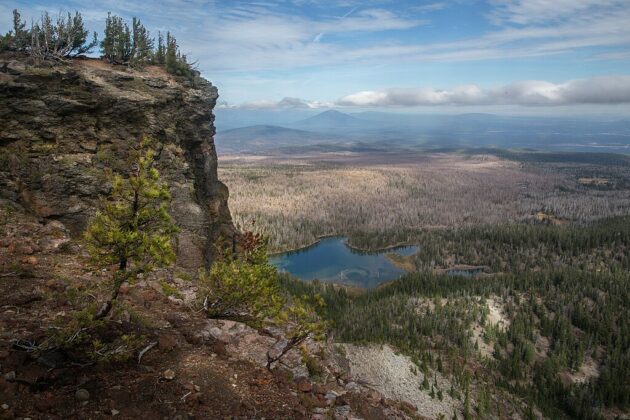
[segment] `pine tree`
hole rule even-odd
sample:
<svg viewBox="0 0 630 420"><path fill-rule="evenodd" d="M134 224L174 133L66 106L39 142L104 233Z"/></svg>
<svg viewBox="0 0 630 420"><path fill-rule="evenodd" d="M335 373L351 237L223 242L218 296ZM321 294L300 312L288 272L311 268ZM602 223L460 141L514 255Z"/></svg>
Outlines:
<svg viewBox="0 0 630 420"><path fill-rule="evenodd" d="M280 314L280 322L287 326L286 335L286 340L282 339L276 343L271 350L267 352L267 368L271 369L273 363L279 360L292 349L300 345L311 336L317 340L322 340L328 325L317 313L316 308L322 309L325 305L323 299L318 295L310 298L305 295L299 298L294 298ZM277 353L272 353L282 341L284 344Z"/></svg>
<svg viewBox="0 0 630 420"><path fill-rule="evenodd" d="M29 44L29 34L26 28L26 23L22 21L21 16L18 10L14 8L13 13L13 26L12 41L12 45L15 50L21 51L25 51Z"/></svg>
<svg viewBox="0 0 630 420"><path fill-rule="evenodd" d="M165 49L164 40L163 36L161 32L158 32L158 44L155 52L154 59L155 64L161 65L165 64Z"/></svg>
<svg viewBox="0 0 630 420"><path fill-rule="evenodd" d="M54 23L48 12L43 12L39 22L32 22L30 33L30 45L25 47L27 52L33 56L46 59L57 59L75 57L81 54L87 53L93 49L98 43L96 33L93 34L93 40L88 43L87 39L89 32L85 29L81 14L77 11L73 17L69 12L65 17L60 14ZM14 16L14 24L20 35L21 39L28 39L28 34L19 29L21 27L19 13Z"/></svg>
<svg viewBox="0 0 630 420"><path fill-rule="evenodd" d="M119 36L116 43L116 52L119 62L125 64L129 63L132 57L132 50L131 33L128 25L121 20L121 23L119 31Z"/></svg>
<svg viewBox="0 0 630 420"><path fill-rule="evenodd" d="M180 52L178 47L176 38L168 32L167 33L165 52L165 59L164 57L166 72L179 76L189 77L192 75L191 66L187 61L187 57Z"/></svg>
<svg viewBox="0 0 630 420"><path fill-rule="evenodd" d="M118 265L117 270L114 275L111 299L103 304L94 319L101 319L108 314L123 282L134 280L139 273L148 271L155 266L164 266L172 264L175 258L171 243L172 237L177 230L168 212L171 197L167 185L161 181L158 171L154 166L156 156L149 139L143 139L134 154L135 158L128 176L116 175L113 179L112 191L108 201L91 221L84 235L93 261L100 266Z"/></svg>
<svg viewBox="0 0 630 420"><path fill-rule="evenodd" d="M167 31L166 43L165 62L165 68L169 73L176 74L178 69L177 54L178 48L176 39Z"/></svg>
<svg viewBox="0 0 630 420"><path fill-rule="evenodd" d="M104 33L104 38L101 42L101 52L107 59L111 61L114 55L114 40L116 35L112 16L109 12L106 19L106 23Z"/></svg>
<svg viewBox="0 0 630 420"><path fill-rule="evenodd" d="M77 56L83 54L89 53L93 48L97 46L98 42L96 31L93 34L93 38L91 42L87 44L87 38L89 33L84 27L82 16L79 12L75 12L75 16L71 16L69 12L67 16L66 32L68 53L64 56Z"/></svg>
<svg viewBox="0 0 630 420"><path fill-rule="evenodd" d="M472 419L472 415L470 411L470 377L468 373L469 372L466 372L464 378L464 392L465 396L464 401L464 409L463 416L464 420L470 420Z"/></svg>
<svg viewBox="0 0 630 420"><path fill-rule="evenodd" d="M132 24L132 42L131 61L136 65L143 65L148 63L152 60L153 52L153 46L154 42L146 28L141 24L140 20L134 17Z"/></svg>
<svg viewBox="0 0 630 420"><path fill-rule="evenodd" d="M213 318L237 318L259 325L266 320L277 318L284 304L280 291L276 268L268 262L266 243L263 237L246 232L245 236L250 238L241 253L237 254L227 251L214 262L209 272L201 270L199 274L199 295L203 301L203 306L209 316Z"/></svg>
<svg viewBox="0 0 630 420"><path fill-rule="evenodd" d="M112 63L121 64L127 64L132 57L132 42L130 29L123 19L109 13L106 19L105 36L101 44L101 52L106 59Z"/></svg>

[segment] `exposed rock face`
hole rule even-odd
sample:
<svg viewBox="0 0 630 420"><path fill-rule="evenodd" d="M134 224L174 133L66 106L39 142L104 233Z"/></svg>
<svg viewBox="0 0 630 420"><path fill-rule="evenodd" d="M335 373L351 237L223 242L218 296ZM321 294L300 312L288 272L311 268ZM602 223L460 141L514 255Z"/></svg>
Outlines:
<svg viewBox="0 0 630 420"><path fill-rule="evenodd" d="M48 221L59 220L76 236L82 231L98 205L98 201L109 192L107 170L123 171L127 170L129 152L142 136L154 137L165 145L156 166L169 184L173 198L171 213L181 230L177 243L179 265L191 269L212 262L216 241L220 238L229 241L235 234L227 204L228 190L217 178L217 158L213 140L214 130L212 111L218 97L217 89L202 78L195 83L177 80L156 66L137 71L122 67L114 67L95 59L76 60L67 64L32 65L21 56L0 55L0 198L12 201Z"/></svg>

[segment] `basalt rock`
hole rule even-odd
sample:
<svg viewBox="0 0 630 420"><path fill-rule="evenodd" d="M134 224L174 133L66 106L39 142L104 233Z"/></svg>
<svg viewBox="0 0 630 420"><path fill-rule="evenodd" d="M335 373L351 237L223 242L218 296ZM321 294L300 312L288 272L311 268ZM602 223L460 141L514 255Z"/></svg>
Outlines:
<svg viewBox="0 0 630 420"><path fill-rule="evenodd" d="M107 172L128 170L130 151L144 135L154 138L164 145L156 165L164 180L168 182L173 197L171 213L181 230L177 239L178 265L192 269L211 263L219 238L230 244L236 234L227 205L228 189L217 179L217 158L213 138L215 132L213 111L218 95L217 88L204 79L197 78L194 83L171 76L156 66L140 70L112 66L98 59L78 59L65 63L35 63L20 55L0 53L0 199L13 201L45 221L60 221L75 237L81 233L111 187Z"/></svg>

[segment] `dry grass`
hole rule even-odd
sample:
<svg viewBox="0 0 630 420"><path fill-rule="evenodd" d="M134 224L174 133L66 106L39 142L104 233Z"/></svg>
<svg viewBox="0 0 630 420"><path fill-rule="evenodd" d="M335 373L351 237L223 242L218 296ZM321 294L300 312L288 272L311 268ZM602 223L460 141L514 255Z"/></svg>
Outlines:
<svg viewBox="0 0 630 420"><path fill-rule="evenodd" d="M229 205L236 222L242 225L254 218L264 232L271 236L271 251L291 249L311 243L320 235L349 233L355 231L379 232L413 228L430 228L533 220L539 211L561 220L589 220L593 218L629 213L630 199L627 193L599 191L589 194L573 190L578 184L576 179L553 171L526 169L521 164L487 155L432 154L419 156L414 160L408 157L392 165L372 160L364 162L330 160L324 161L308 158L272 161L266 158L222 160L223 166L219 168L219 176L228 186L231 193Z"/></svg>

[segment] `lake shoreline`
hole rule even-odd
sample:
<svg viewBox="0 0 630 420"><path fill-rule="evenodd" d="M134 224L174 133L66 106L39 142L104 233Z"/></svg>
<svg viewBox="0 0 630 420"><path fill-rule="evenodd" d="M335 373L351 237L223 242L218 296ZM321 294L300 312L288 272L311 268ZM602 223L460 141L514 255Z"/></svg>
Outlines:
<svg viewBox="0 0 630 420"><path fill-rule="evenodd" d="M345 243L347 247L353 250L363 252L383 252L393 250L404 247L412 246L419 247L418 245L407 243L409 242L400 242L396 244L380 248L362 248L349 244L347 240Z"/></svg>
<svg viewBox="0 0 630 420"><path fill-rule="evenodd" d="M404 260L419 251L418 246L388 246L386 250L373 252L358 251L347 244L347 237L340 235L329 235L321 238L309 247L303 247L296 251L280 254L270 257L269 262L281 271L286 272L302 280L318 279L323 282L343 284L347 285L351 284L363 288L371 288L384 281L395 279L406 273L410 270L402 268L391 260L397 251Z"/></svg>
<svg viewBox="0 0 630 420"><path fill-rule="evenodd" d="M408 273L414 272L416 271L416 267L410 259L410 256L400 256L399 254L391 253L387 253L385 256L389 261L394 266L403 270Z"/></svg>
<svg viewBox="0 0 630 420"><path fill-rule="evenodd" d="M309 244L303 246L282 251L278 251L267 253L268 257L273 257L278 256L283 254L287 254L301 251L312 247L318 244L322 240L328 238L339 236L344 236L337 234L327 234L316 237L318 238L315 241Z"/></svg>
<svg viewBox="0 0 630 420"><path fill-rule="evenodd" d="M278 251L267 253L268 257L275 257L279 256L283 254L288 254L305 250L312 247L316 245L324 239L335 237L343 237L347 239L344 242L345 246L352 250L360 252L370 253L374 252L375 253L387 251L392 250L403 247L410 246L419 246L405 242L400 242L396 244L380 248L361 248L357 246L352 245L348 242L347 237L343 234L334 234L329 234L318 236L316 240L309 244L303 246L282 251Z"/></svg>

